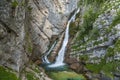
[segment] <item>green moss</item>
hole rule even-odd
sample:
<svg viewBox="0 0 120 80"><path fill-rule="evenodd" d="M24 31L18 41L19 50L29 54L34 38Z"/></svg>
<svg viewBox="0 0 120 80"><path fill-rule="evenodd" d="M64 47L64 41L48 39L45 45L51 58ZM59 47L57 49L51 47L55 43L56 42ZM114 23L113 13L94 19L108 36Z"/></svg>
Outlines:
<svg viewBox="0 0 120 80"><path fill-rule="evenodd" d="M12 3L12 8L16 8L18 5L18 4L17 0L14 0Z"/></svg>
<svg viewBox="0 0 120 80"><path fill-rule="evenodd" d="M1 66L0 67L0 80L19 80L17 77L14 73L10 72L11 71Z"/></svg>
<svg viewBox="0 0 120 80"><path fill-rule="evenodd" d="M75 42L75 46L74 44L73 47L72 47L74 51L83 51L83 47L84 47L84 51L87 47L92 47L102 43L109 40L108 39L107 37L105 38L106 35L115 35L117 32L116 28L113 28L118 24L120 24L120 11L117 12L117 16L114 19L112 23L109 27L103 27L102 29L98 29L97 28L100 23L101 25L105 25L106 22L104 20L99 22L99 21L96 20L98 16L98 15L102 14L100 15L108 13L109 14L111 9L113 8L113 9L117 10L119 5L120 4L117 1L118 4L116 4L116 2L112 2L111 0L111 2L108 0L82 0L83 2L79 3L83 6L82 7L84 6L88 8L89 6L89 9L86 9L84 14L83 17L83 23L79 26L79 30L77 30L81 33L78 36L78 37ZM117 40L114 40L113 44L116 44L111 47L108 47L107 50L105 57L101 57L101 62L96 64L92 64L88 63L86 66L87 68L95 73L100 73L101 71L105 73L105 75L110 77L113 78L113 74L111 74L117 71L118 71L117 68L118 66L119 68L120 64L117 63L120 63L120 60L116 60L113 56L120 53L120 39L115 39ZM99 6L99 3L102 5L97 8L94 8L97 3ZM104 39L97 41L97 38L101 37L100 36L104 38ZM93 24L95 22L96 26L95 28L95 25L93 29ZM92 46L88 44L92 42L93 42L92 45ZM83 60L84 59L84 55L79 57L82 58L83 56ZM99 33L100 31L101 30L102 33ZM85 59L86 60L89 60L89 56L88 59ZM96 22L99 23L99 24L96 24ZM96 60L98 60L97 57ZM82 4L84 3L85 5Z"/></svg>
<svg viewBox="0 0 120 80"><path fill-rule="evenodd" d="M89 59L88 55L81 55L80 58L80 62L82 60L83 61L87 61Z"/></svg>
<svg viewBox="0 0 120 80"><path fill-rule="evenodd" d="M70 25L70 31L69 29L70 35L70 37L72 37L77 33L78 29L78 28L75 23L76 22L72 22Z"/></svg>
<svg viewBox="0 0 120 80"><path fill-rule="evenodd" d="M53 80L87 80L80 74L78 74L74 72L70 72L64 71L62 72L50 72L49 75Z"/></svg>
<svg viewBox="0 0 120 80"><path fill-rule="evenodd" d="M95 40L99 37L100 33L99 35L99 29L96 27L91 30L90 38L91 40Z"/></svg>
<svg viewBox="0 0 120 80"><path fill-rule="evenodd" d="M35 65L35 68L33 69L36 73L40 73L40 70L38 65Z"/></svg>
<svg viewBox="0 0 120 80"><path fill-rule="evenodd" d="M27 80L39 80L38 76L37 76L34 74L37 73L36 74L38 74L41 72L38 73L38 72L36 73L36 71L35 71L35 73L34 72L29 71L28 73L28 71L24 73L26 73L26 76Z"/></svg>
<svg viewBox="0 0 120 80"><path fill-rule="evenodd" d="M26 43L25 48L26 46L26 50L28 53L32 53L33 49L33 45L31 39L29 32L26 32L25 39L26 39Z"/></svg>
<svg viewBox="0 0 120 80"><path fill-rule="evenodd" d="M29 73L26 74L27 80L35 80L34 75L34 74L29 72Z"/></svg>
<svg viewBox="0 0 120 80"><path fill-rule="evenodd" d="M110 1L108 0L80 0L78 4L78 6L83 5L96 5L98 7L99 6L107 1Z"/></svg>
<svg viewBox="0 0 120 80"><path fill-rule="evenodd" d="M24 6L25 6L25 0L22 0L21 5Z"/></svg>
<svg viewBox="0 0 120 80"><path fill-rule="evenodd" d="M28 48L28 52L31 53L32 53L32 51L33 49L31 45L29 45Z"/></svg>
<svg viewBox="0 0 120 80"><path fill-rule="evenodd" d="M86 67L88 69L92 71L92 72L99 73L101 69L101 65L99 64L87 64Z"/></svg>
<svg viewBox="0 0 120 80"><path fill-rule="evenodd" d="M114 51L116 52L120 52L120 38L116 41Z"/></svg>
<svg viewBox="0 0 120 80"><path fill-rule="evenodd" d="M102 70L106 75L107 76L113 78L113 76L112 72L116 71L115 70L115 63L113 62L108 62L110 63L106 63L102 68Z"/></svg>
<svg viewBox="0 0 120 80"><path fill-rule="evenodd" d="M120 23L120 10L117 14L117 15L113 21L111 25L111 26L115 26Z"/></svg>
<svg viewBox="0 0 120 80"><path fill-rule="evenodd" d="M109 63L106 59L105 57L105 59L101 59L101 62L96 64L87 64L86 67L88 69L95 73L100 73L101 71L104 72L105 75L111 78L113 78L113 73L119 70L117 70L117 67L120 66L120 62L118 61L116 61L112 60L114 61L109 61Z"/></svg>
<svg viewBox="0 0 120 80"><path fill-rule="evenodd" d="M30 13L32 11L32 7L30 6L27 7L27 8Z"/></svg>
<svg viewBox="0 0 120 80"><path fill-rule="evenodd" d="M63 12L59 12L59 14L63 14Z"/></svg>
<svg viewBox="0 0 120 80"><path fill-rule="evenodd" d="M115 43L114 47L108 47L107 50L107 54L106 52L105 58L109 57L113 57L115 54L120 52L120 44L119 46L120 42L120 39L118 39Z"/></svg>
<svg viewBox="0 0 120 80"><path fill-rule="evenodd" d="M93 24L96 19L97 18L99 13L94 10L93 6L89 6L91 7L87 10L86 11L82 17L83 17L83 23L78 27L80 28L76 30L79 31L79 36L78 34L76 41L74 42L78 44L73 45L73 47L71 48L75 49L75 48L80 46L81 45L85 46L88 44L85 42L87 42L92 39L92 38L96 39L98 37L99 33L98 34L98 29L96 28L93 29ZM86 40L85 38L87 37L88 38L87 41ZM78 50L82 49L80 48L78 49L76 50Z"/></svg>
<svg viewBox="0 0 120 80"><path fill-rule="evenodd" d="M107 52L105 56L106 57L112 57L114 54L114 48L110 47L107 49Z"/></svg>
<svg viewBox="0 0 120 80"><path fill-rule="evenodd" d="M118 59L117 61L113 59L115 58L113 57L115 53L120 51L120 47L119 43L120 45L120 41L118 38L117 42L116 42L114 47L109 47L107 50L107 54L106 52L105 58L104 56L102 60L101 58L101 62L97 64L87 64L86 67L90 70L96 73L98 73L102 71L106 74L105 75L110 77L113 78L113 76L112 72L114 72L118 71L117 68L119 66L120 66L119 62L120 64L120 62ZM111 61L112 60L109 61L106 59L110 58L113 60Z"/></svg>

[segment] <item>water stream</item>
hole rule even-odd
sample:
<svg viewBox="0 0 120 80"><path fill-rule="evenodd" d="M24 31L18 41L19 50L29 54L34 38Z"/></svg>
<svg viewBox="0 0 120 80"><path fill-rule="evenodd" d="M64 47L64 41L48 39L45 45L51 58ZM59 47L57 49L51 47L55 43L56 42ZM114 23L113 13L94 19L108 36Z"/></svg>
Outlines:
<svg viewBox="0 0 120 80"><path fill-rule="evenodd" d="M57 67L65 65L64 61L64 57L66 49L67 44L69 39L69 26L71 22L75 20L76 15L79 11L79 8L70 19L67 24L65 32L65 36L63 41L62 46L58 53L58 57L57 55L55 62L52 64L47 67Z"/></svg>
<svg viewBox="0 0 120 80"><path fill-rule="evenodd" d="M53 49L55 47L56 43L56 41L55 41L49 50L42 59L44 63L50 63L50 62L47 57Z"/></svg>

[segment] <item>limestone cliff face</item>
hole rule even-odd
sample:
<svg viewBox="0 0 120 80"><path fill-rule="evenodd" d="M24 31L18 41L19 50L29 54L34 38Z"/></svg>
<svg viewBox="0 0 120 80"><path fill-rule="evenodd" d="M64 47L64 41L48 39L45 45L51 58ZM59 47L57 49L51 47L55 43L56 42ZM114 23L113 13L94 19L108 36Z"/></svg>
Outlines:
<svg viewBox="0 0 120 80"><path fill-rule="evenodd" d="M30 0L29 5L32 8L31 15L30 15L32 19L30 22L30 26L32 26L30 30L32 40L34 49L33 50L33 54L32 58L35 60L38 56L38 58L40 57L40 53L45 53L48 48L49 44L53 42L56 38L60 38L59 37L58 35L62 33L65 29L66 24L69 16L72 11L77 7L77 0L68 0L70 1L64 0ZM55 37L56 36L58 37Z"/></svg>
<svg viewBox="0 0 120 80"><path fill-rule="evenodd" d="M21 1L17 2L18 3L7 0L0 0L0 64L8 67L13 69L17 71L19 71L24 64L27 60L27 56L25 51L24 48L25 30L25 10L24 6L20 5L23 3Z"/></svg>
<svg viewBox="0 0 120 80"><path fill-rule="evenodd" d="M24 66L24 65L28 60L30 55L31 57L32 55L32 59L35 60L39 58L40 58L41 54L45 53L48 48L48 45L52 42L50 41L54 41L54 36L57 36L59 39L59 35L64 31L65 27L65 25L71 12L73 12L76 7L77 3L77 0L34 0L0 0L0 64L8 67L13 69L14 70L19 72Z"/></svg>
<svg viewBox="0 0 120 80"><path fill-rule="evenodd" d="M118 0L94 0L96 1L84 0L87 2L85 2L81 0L80 5L81 11L75 23L79 22L79 29L77 30L74 29L74 32L75 30L77 34L76 35L71 43L71 54L70 52L71 57L74 57L82 63L84 62L88 64L85 65L86 68L94 72L97 71L97 73L101 73L109 76L108 73L110 73L110 75L114 76L114 80L120 79L118 76L119 74L120 76L120 69L117 68L120 66L119 61L120 63L120 14L120 1ZM100 79L99 77L98 80L104 80L104 77L103 79L100 75ZM89 76L90 80L94 80L95 79ZM76 65L73 65L73 70L75 66ZM113 68L109 68L108 70L108 66ZM79 68L79 67L75 69L78 70ZM109 79L108 77L108 80L112 80L113 79ZM88 73L85 74L89 75ZM107 78L105 79L106 80L107 80Z"/></svg>
<svg viewBox="0 0 120 80"><path fill-rule="evenodd" d="M120 29L119 16L120 8L119 4L120 4L119 0L113 0L115 1L110 0L112 1L107 1L98 8L97 8L93 5L91 5L91 3L86 6L82 6L81 8L80 17L81 15L80 22L80 29L77 34L78 38L76 37L74 38L80 39L78 42L77 40L73 46L72 44L73 48L76 51L72 50L74 51L70 54L79 54L77 55L87 54L91 57L99 57L103 56L108 53L110 53L108 49L116 49L113 53L114 57L116 54L116 57L118 60L117 55L119 55L119 51L116 50L120 47L115 45L119 44L115 42L119 42L120 33ZM76 48L74 48L74 47L78 47ZM105 4L106 3L108 4ZM79 52L76 52L77 51Z"/></svg>

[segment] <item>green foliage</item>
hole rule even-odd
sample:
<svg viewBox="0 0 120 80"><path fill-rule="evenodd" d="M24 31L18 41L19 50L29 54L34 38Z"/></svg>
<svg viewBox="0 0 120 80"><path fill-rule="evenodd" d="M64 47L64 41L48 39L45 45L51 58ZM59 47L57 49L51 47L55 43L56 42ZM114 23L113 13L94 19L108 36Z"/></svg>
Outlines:
<svg viewBox="0 0 120 80"><path fill-rule="evenodd" d="M35 67L30 68L37 73L41 73L40 72L39 66L34 64L33 66ZM33 63L32 62L32 64L33 64Z"/></svg>
<svg viewBox="0 0 120 80"><path fill-rule="evenodd" d="M0 67L0 80L19 80L16 75L9 70L1 66Z"/></svg>
<svg viewBox="0 0 120 80"><path fill-rule="evenodd" d="M114 46L115 47L109 47L107 48L107 52L105 56L106 58L109 57L113 57L115 54L120 52L120 39L116 40L116 42Z"/></svg>
<svg viewBox="0 0 120 80"><path fill-rule="evenodd" d="M71 38L72 36L73 38L74 34L76 34L78 30L78 26L75 25L75 22L72 22L70 25L70 30L69 30Z"/></svg>
<svg viewBox="0 0 120 80"><path fill-rule="evenodd" d="M110 76L108 77L113 78L113 74L110 72L114 72L116 67L116 64L114 62L110 62L108 63L107 63L102 66L102 71L107 75L105 76Z"/></svg>
<svg viewBox="0 0 120 80"><path fill-rule="evenodd" d="M25 46L26 50L28 53L32 53L33 49L33 45L31 39L29 32L26 32L25 39L26 39L25 42L26 40L26 45Z"/></svg>
<svg viewBox="0 0 120 80"><path fill-rule="evenodd" d="M90 33L90 32L93 28L93 24L97 17L98 17L98 13L94 11L92 7L90 8L89 9L89 10L84 13L83 18L83 23L80 27L79 30L80 28L80 35L82 39L85 35L86 35Z"/></svg>
<svg viewBox="0 0 120 80"><path fill-rule="evenodd" d="M87 69L88 69L94 72L95 73L100 73L102 70L105 74L105 75L110 77L113 78L113 76L112 72L115 72L115 70L117 67L117 65L114 61L106 63L105 59L100 62L101 63L95 64L88 64L86 65ZM103 61L104 61L104 62L103 63ZM120 66L120 65L119 64L119 66Z"/></svg>
<svg viewBox="0 0 120 80"><path fill-rule="evenodd" d="M12 2L12 8L16 8L18 6L18 2L19 1L15 0Z"/></svg>
<svg viewBox="0 0 120 80"><path fill-rule="evenodd" d="M31 53L32 53L32 49L33 50L31 46L28 47L28 52Z"/></svg>
<svg viewBox="0 0 120 80"><path fill-rule="evenodd" d="M49 75L53 80L87 80L80 74L78 74L74 72L70 72L64 71L62 72L50 72Z"/></svg>
<svg viewBox="0 0 120 80"><path fill-rule="evenodd" d="M83 61L87 61L89 59L88 55L81 55L80 58L80 62L82 60Z"/></svg>
<svg viewBox="0 0 120 80"><path fill-rule="evenodd" d="M25 6L25 0L22 0L21 3L22 6Z"/></svg>
<svg viewBox="0 0 120 80"><path fill-rule="evenodd" d="M98 34L98 29L96 28L93 29L93 24L97 17L98 17L99 13L94 10L93 7L90 7L89 10L86 11L83 16L83 21L82 25L79 26L79 29L76 30L79 30L79 35L78 35L76 40L77 44L72 46L72 48L76 50L80 50L82 48L76 49L81 45L85 45L86 47L86 42L85 44L86 40L85 42L85 37L88 37L89 39L87 40L91 39L89 38L90 36L92 40L92 38L94 38L98 37L99 33Z"/></svg>
<svg viewBox="0 0 120 80"><path fill-rule="evenodd" d="M87 50L85 50L88 46L91 47L95 46L106 41L108 41L108 37L105 37L105 35L109 35L110 34L115 35L117 31L114 27L118 24L120 24L120 10L119 12L118 10L119 2L118 5L115 1L113 1L114 3L108 1L112 1L110 0L81 0L80 3L81 6L84 7L85 7L85 10L83 16L82 22L84 22L80 25L79 29L79 33L80 32L75 42L75 46L74 44L73 47L72 47L74 51L79 51L83 52ZM116 68L120 66L120 60L115 59L114 57L115 55L120 53L120 39L116 39L113 43L115 44L114 46L110 47L107 48L107 51L105 56L103 57L101 57L101 59L100 63L91 64L89 63L86 65L87 68L92 71L96 73L100 73L101 71L105 73L105 75L110 77L113 78L113 74L111 74L119 70ZM96 17L97 19L98 15L102 14L106 13L105 12L109 14L111 9L113 9L117 10L118 12L116 13L118 13L116 17L114 19L111 25L107 28L108 27L103 27L102 29L98 29L97 26L93 28L93 24L95 21L95 19L97 23ZM90 62L88 61L89 59L90 58L83 55L79 57L81 58L79 59L85 59L83 60ZM106 22L104 20L103 21L99 21L102 22L99 24L104 25ZM104 39L98 40L97 38L101 36L101 37L105 38ZM103 31L102 35L99 30L102 30ZM88 44L91 42L92 42L92 46ZM96 59L92 59L93 61ZM97 57L96 60L98 60ZM86 8L88 8L89 6L89 9ZM118 2L120 1L120 0L118 1ZM96 7L97 5L97 9ZM84 47L84 51L83 49ZM106 4L107 3L109 4ZM120 70L119 71L120 73Z"/></svg>
<svg viewBox="0 0 120 80"><path fill-rule="evenodd" d="M117 52L119 52L120 54L120 38L116 41L114 51Z"/></svg>
<svg viewBox="0 0 120 80"><path fill-rule="evenodd" d="M28 74L27 72L26 78L27 76L27 80L36 80L34 78L34 74L29 72Z"/></svg>
<svg viewBox="0 0 120 80"><path fill-rule="evenodd" d="M32 7L30 6L27 7L27 8L30 13L32 11Z"/></svg>
<svg viewBox="0 0 120 80"><path fill-rule="evenodd" d="M116 41L116 42L114 46L115 47L109 47L107 48L107 52L103 59L101 59L101 62L96 64L89 64L89 62L86 66L88 69L96 73L100 73L102 70L105 74L105 75L110 77L113 78L113 74L111 73L118 72L117 67L119 67L120 65L120 60L114 60L114 55L118 52L119 54L120 50L120 44L119 46L120 42L120 39L119 39L117 40ZM110 59L112 60L108 60L108 58Z"/></svg>
<svg viewBox="0 0 120 80"><path fill-rule="evenodd" d="M94 5L99 6L108 0L80 0L78 4L79 5L87 5L91 4Z"/></svg>
<svg viewBox="0 0 120 80"><path fill-rule="evenodd" d="M120 52L120 44L119 46L120 42L120 39L117 39L115 43L114 47L109 47L107 48L107 52L105 56L101 58L101 62L100 63L90 64L91 63L86 64L86 68L94 72L95 73L100 73L101 71L105 73L105 75L111 78L113 78L113 74L111 73L118 72L119 71L120 72L119 70L117 70L117 66L118 68L120 65L120 60L115 60L114 57L115 54ZM110 59L112 60L107 60Z"/></svg>
<svg viewBox="0 0 120 80"><path fill-rule="evenodd" d="M100 34L99 33L99 29L96 27L92 29L90 33L90 37L92 40L96 40ZM99 42L94 43L97 44Z"/></svg>
<svg viewBox="0 0 120 80"><path fill-rule="evenodd" d="M87 63L86 68L96 73L99 73L101 69L101 64L88 64Z"/></svg>
<svg viewBox="0 0 120 80"><path fill-rule="evenodd" d="M114 54L114 48L110 47L107 49L107 52L105 56L106 57L112 57Z"/></svg>
<svg viewBox="0 0 120 80"><path fill-rule="evenodd" d="M120 23L120 10L117 14L117 15L113 21L111 25L111 26L115 26Z"/></svg>

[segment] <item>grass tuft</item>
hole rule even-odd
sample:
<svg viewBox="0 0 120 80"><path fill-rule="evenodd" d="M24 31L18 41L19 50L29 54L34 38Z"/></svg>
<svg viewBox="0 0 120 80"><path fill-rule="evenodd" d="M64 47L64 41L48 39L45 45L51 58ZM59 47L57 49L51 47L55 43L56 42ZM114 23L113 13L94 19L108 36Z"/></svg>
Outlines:
<svg viewBox="0 0 120 80"><path fill-rule="evenodd" d="M0 67L0 80L19 80L17 77L14 73L10 72L11 71L1 66Z"/></svg>

